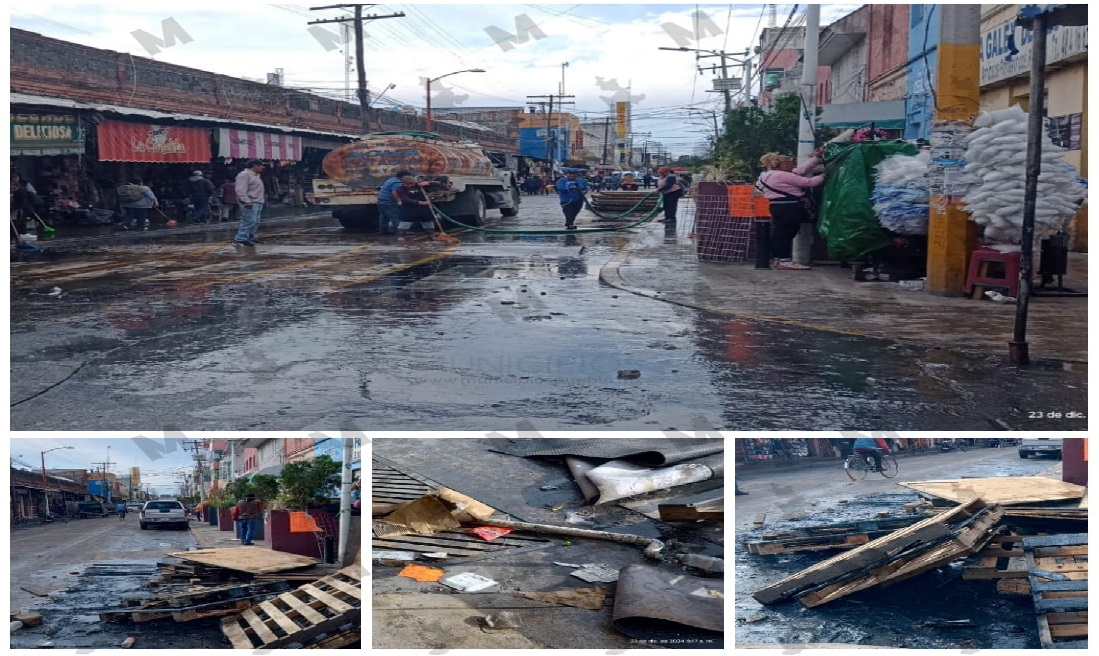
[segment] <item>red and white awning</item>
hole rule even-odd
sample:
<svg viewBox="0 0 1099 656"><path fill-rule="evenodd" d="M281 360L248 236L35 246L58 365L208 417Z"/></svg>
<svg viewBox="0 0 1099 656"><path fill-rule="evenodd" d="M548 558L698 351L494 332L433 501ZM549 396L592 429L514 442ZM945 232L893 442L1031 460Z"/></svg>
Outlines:
<svg viewBox="0 0 1099 656"><path fill-rule="evenodd" d="M219 128L219 146L218 155L225 158L242 159L280 160L300 161L302 156L302 137L280 134L266 133L235 129Z"/></svg>

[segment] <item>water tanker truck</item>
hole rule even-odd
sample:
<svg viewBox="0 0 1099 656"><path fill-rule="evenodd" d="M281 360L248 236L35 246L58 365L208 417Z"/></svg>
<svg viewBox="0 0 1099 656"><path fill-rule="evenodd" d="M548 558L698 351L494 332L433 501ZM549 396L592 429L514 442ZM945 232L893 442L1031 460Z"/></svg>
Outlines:
<svg viewBox="0 0 1099 656"><path fill-rule="evenodd" d="M366 135L362 141L348 144L330 152L321 163L326 177L313 180L313 193L306 195L309 201L319 207L332 209L333 215L345 228L357 230L376 230L378 226L378 192L384 181L403 169L418 177L449 183L442 188L432 188L429 195L440 211L459 221L471 225L484 225L488 209L498 209L504 217L517 215L520 198L512 171L497 169L482 148L476 144L445 142L431 134L378 133Z"/></svg>

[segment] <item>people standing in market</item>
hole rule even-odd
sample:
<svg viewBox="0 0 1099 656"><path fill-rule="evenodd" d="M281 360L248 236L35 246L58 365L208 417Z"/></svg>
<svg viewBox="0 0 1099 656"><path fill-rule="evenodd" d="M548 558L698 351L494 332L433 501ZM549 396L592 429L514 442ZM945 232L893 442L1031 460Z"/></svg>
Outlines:
<svg viewBox="0 0 1099 656"><path fill-rule="evenodd" d="M236 176L235 189L240 207L240 226L233 243L238 246L252 246L258 243L255 238L260 222L260 217L264 202L266 198L264 185L260 176L266 164L259 160L251 160L246 163L246 168Z"/></svg>
<svg viewBox="0 0 1099 656"><path fill-rule="evenodd" d="M212 182L203 175L202 171L194 171L192 175L188 180L191 202L194 209L192 224L202 224L206 223L209 217L210 201L216 190Z"/></svg>
<svg viewBox="0 0 1099 656"><path fill-rule="evenodd" d="M126 184L121 185L115 190L123 211L123 220L119 227L123 230L129 230L136 226L137 230L145 231L149 230L149 210L160 206L156 196L148 186L144 185L142 179L134 177Z"/></svg>
<svg viewBox="0 0 1099 656"><path fill-rule="evenodd" d="M397 226L400 221L398 200L393 196L393 191L402 185L402 179L412 174L406 170L400 170L385 181L379 191L377 201L379 213L379 233L384 234L391 234L397 230Z"/></svg>
<svg viewBox="0 0 1099 656"><path fill-rule="evenodd" d="M565 176L556 180L556 187L566 223L565 228L569 230L576 229L575 221L584 204L584 194L590 190L586 180L579 179L576 171L568 171Z"/></svg>
<svg viewBox="0 0 1099 656"><path fill-rule="evenodd" d="M398 243L405 243L407 232L412 226L414 222L418 222L423 230L427 232L433 241L436 237L436 225L430 202L425 187L440 184L436 182L418 183L416 179L409 174L402 178L402 184L393 190L393 195L399 204L399 223L397 229Z"/></svg>
<svg viewBox="0 0 1099 656"><path fill-rule="evenodd" d="M253 544L252 540L255 530L255 523L264 509L262 502L256 499L255 494L249 493L234 506L240 522L240 534L242 546L248 546Z"/></svg>
<svg viewBox="0 0 1099 656"><path fill-rule="evenodd" d="M674 172L668 167L664 167L658 170L658 174L660 177L657 188L663 199L664 222L668 224L676 223L677 219L678 202L683 193L683 188Z"/></svg>
<svg viewBox="0 0 1099 656"><path fill-rule="evenodd" d="M235 218L239 210L237 197L234 180L226 180L220 186L220 202L221 200L219 221L230 221Z"/></svg>
<svg viewBox="0 0 1099 656"><path fill-rule="evenodd" d="M643 177L644 188L648 189L652 187L654 180L653 176L651 171L646 171Z"/></svg>
<svg viewBox="0 0 1099 656"><path fill-rule="evenodd" d="M794 157L777 153L768 153L761 157L760 162L767 170L760 174L755 186L770 202L771 224L771 246L774 268L782 270L807 270L812 267L792 262L793 243L803 224L813 221L807 206L806 191L822 184L825 178L823 174L805 178L820 162L821 148L801 166L796 168Z"/></svg>

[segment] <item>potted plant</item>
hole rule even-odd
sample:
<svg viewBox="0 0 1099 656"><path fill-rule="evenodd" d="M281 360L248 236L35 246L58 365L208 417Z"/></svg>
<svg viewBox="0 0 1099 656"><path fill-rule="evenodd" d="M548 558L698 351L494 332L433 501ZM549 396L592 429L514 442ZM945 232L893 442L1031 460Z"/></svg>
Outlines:
<svg viewBox="0 0 1099 656"><path fill-rule="evenodd" d="M284 466L281 475L278 494L272 502L271 509L266 518L267 543L272 549L312 557L322 557L320 542L316 530L293 530L292 513L307 512L322 524L331 524L331 515L319 508L330 503L333 489L339 484L342 464L323 454L311 461L293 462Z"/></svg>
<svg viewBox="0 0 1099 656"><path fill-rule="evenodd" d="M228 531L233 529L233 522L231 516L231 509L235 502L228 495L224 489L219 489L212 492L207 499L208 513L211 517L211 525L218 526L220 531Z"/></svg>

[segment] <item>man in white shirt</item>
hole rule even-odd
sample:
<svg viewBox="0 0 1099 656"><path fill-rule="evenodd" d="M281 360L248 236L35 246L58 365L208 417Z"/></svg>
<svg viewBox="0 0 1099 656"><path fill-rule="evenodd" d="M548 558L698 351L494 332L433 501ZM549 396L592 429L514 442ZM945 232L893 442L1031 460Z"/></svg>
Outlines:
<svg viewBox="0 0 1099 656"><path fill-rule="evenodd" d="M242 171L236 176L235 185L236 195L241 209L240 216L240 227L233 243L238 246L253 246L257 243L255 237L260 221L260 216L265 199L265 189L260 174L266 165L260 160L250 160Z"/></svg>

